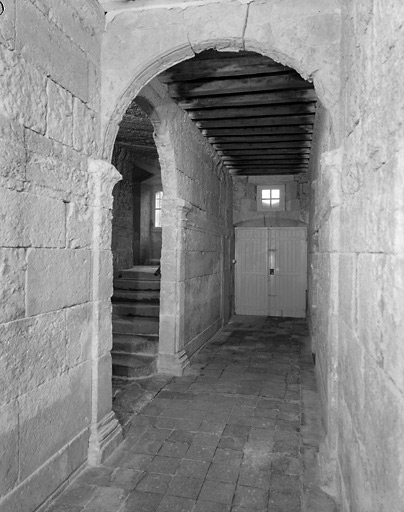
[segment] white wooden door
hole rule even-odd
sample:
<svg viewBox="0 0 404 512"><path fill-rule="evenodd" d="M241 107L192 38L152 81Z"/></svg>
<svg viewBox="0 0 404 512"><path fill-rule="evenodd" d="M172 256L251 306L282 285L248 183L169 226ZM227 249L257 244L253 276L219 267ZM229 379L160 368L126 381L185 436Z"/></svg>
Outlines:
<svg viewBox="0 0 404 512"><path fill-rule="evenodd" d="M237 314L263 315L267 315L268 309L268 281L267 277L268 269L268 232L267 228L236 228L235 265L235 309Z"/></svg>
<svg viewBox="0 0 404 512"><path fill-rule="evenodd" d="M298 228L236 228L235 306L237 314L301 317L306 317L307 259L306 228Z"/></svg>

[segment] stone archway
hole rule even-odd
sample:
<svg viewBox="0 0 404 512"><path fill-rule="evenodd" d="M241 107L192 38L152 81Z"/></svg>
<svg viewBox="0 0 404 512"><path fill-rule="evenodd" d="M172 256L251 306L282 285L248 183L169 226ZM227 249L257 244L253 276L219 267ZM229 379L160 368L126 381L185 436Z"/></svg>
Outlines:
<svg viewBox="0 0 404 512"><path fill-rule="evenodd" d="M141 89L160 73L206 49L233 51L245 50L259 53L294 69L304 78L313 82L319 99L329 115L329 138L334 146L339 144L339 135L334 127L338 126L340 78L340 10L336 1L330 0L321 3L311 0L298 7L290 2L229 0L225 2L186 6L182 8L153 8L145 10L128 6L119 11L108 13L102 60L103 76L101 105L102 117L102 158L109 160L120 120L131 100L138 95ZM176 287L176 307L171 300L171 308L167 313L165 329L171 342L167 344L160 370L181 373L186 357L179 344L183 331L183 319L179 312L184 298L181 288L173 281L171 291ZM187 216L187 206L174 196L170 207L177 212L177 228L185 224ZM178 273L182 262L178 259L174 261ZM176 240L181 243L181 235Z"/></svg>
<svg viewBox="0 0 404 512"><path fill-rule="evenodd" d="M339 82L339 71L340 11L334 0L328 0L319 4L316 0L311 0L303 5L291 7L290 2L252 2L232 1L180 8L139 10L129 7L124 10L108 13L102 60L103 74L101 107L102 111L102 123L103 157L109 160L120 120L130 102L151 79L170 67L208 48L231 51L247 50L259 53L294 69L304 78L313 81L318 96L324 107L329 109L332 119L336 121L338 114Z"/></svg>

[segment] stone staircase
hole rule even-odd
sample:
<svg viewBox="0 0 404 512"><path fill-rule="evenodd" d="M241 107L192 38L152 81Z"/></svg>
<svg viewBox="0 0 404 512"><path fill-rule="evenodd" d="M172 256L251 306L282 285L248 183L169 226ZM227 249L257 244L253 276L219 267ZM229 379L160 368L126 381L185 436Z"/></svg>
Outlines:
<svg viewBox="0 0 404 512"><path fill-rule="evenodd" d="M119 278L114 279L114 291L112 299L113 313L112 318L113 330L112 369L114 377L129 379L136 379L149 376L156 372L157 362L159 327L159 319L160 277L154 276L157 266L138 266L120 272Z"/></svg>

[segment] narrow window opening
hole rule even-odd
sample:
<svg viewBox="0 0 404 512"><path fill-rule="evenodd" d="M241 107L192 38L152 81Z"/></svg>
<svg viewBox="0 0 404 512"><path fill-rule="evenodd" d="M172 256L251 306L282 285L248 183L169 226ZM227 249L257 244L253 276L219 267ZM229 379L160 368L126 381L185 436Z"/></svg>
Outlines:
<svg viewBox="0 0 404 512"><path fill-rule="evenodd" d="M155 191L154 212L154 227L157 228L162 228L161 221L162 202L163 192L161 191L157 191L156 193Z"/></svg>

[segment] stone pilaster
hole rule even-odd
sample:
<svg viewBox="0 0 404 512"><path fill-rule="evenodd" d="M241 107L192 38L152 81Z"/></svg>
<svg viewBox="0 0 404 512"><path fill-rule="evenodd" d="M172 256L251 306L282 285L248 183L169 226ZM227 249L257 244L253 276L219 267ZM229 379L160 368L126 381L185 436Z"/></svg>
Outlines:
<svg viewBox="0 0 404 512"><path fill-rule="evenodd" d="M99 465L114 450L122 440L122 429L112 410L112 366L110 353L112 346L112 323L111 316L106 320L102 315L102 309L105 305L105 301L110 299L112 292L112 257L109 234L111 233L111 218L108 214L112 207L113 202L112 191L115 184L122 178L113 165L105 161L99 160L89 160L89 201L93 209L92 269L92 287L91 287L93 311L92 358L92 394L91 429L88 460L90 465Z"/></svg>

